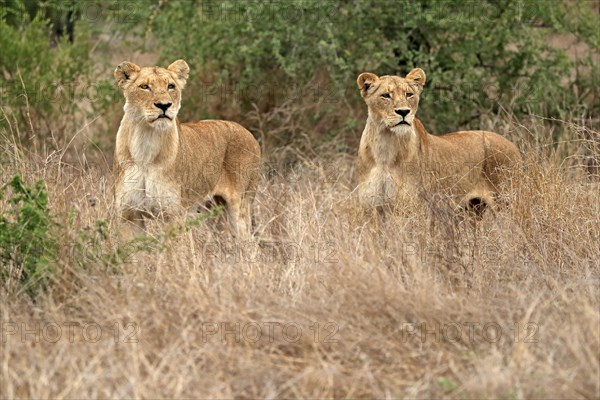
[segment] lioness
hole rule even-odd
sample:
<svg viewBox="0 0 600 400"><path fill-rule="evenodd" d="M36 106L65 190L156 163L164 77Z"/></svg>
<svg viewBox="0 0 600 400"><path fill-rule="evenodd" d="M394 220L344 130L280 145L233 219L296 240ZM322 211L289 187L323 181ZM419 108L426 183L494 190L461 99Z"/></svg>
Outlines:
<svg viewBox="0 0 600 400"><path fill-rule="evenodd" d="M423 69L415 68L404 78L397 76L379 76L368 72L360 74L357 79L357 85L368 107L368 117L360 142L357 160L358 190L360 202L365 206L379 208L402 201L403 195L414 196L422 190L446 195L453 205L476 211L479 215L488 206L492 206L502 180L520 157L517 147L508 140L495 133L486 131L461 131L438 136L428 134L423 125L416 117L420 95L427 79Z"/></svg>
<svg viewBox="0 0 600 400"><path fill-rule="evenodd" d="M117 134L114 158L115 190L116 207L123 218L144 228L144 217L171 216L184 210L192 211L209 197L224 203L233 234L250 232L250 211L259 179L260 147L250 132L235 122L208 120L191 123L180 123L177 118L181 103L181 92L185 85L189 74L189 66L184 60L177 60L166 69L158 67L141 67L131 62L123 62L117 66L114 76L125 97L124 114Z"/></svg>

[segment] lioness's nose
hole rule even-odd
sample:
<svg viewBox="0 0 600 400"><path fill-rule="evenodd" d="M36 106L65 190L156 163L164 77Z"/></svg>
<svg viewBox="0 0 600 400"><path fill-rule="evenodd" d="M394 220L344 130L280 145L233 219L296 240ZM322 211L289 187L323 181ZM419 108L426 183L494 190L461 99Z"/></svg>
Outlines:
<svg viewBox="0 0 600 400"><path fill-rule="evenodd" d="M410 113L410 109L396 109L395 112L396 114L400 115L404 118L405 117Z"/></svg>
<svg viewBox="0 0 600 400"><path fill-rule="evenodd" d="M166 103L155 103L153 104L164 112L168 111L166 110L173 104L170 102Z"/></svg>

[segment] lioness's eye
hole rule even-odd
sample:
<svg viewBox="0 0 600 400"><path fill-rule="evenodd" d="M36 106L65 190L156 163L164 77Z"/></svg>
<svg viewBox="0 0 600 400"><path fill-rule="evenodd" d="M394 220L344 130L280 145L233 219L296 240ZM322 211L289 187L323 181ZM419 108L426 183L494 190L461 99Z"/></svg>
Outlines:
<svg viewBox="0 0 600 400"><path fill-rule="evenodd" d="M171 83L168 84L168 89L171 90L175 89L175 84Z"/></svg>
<svg viewBox="0 0 600 400"><path fill-rule="evenodd" d="M390 93L385 93L381 95L381 97L389 99L390 97L391 99L391 97Z"/></svg>
<svg viewBox="0 0 600 400"><path fill-rule="evenodd" d="M409 98L413 97L414 94L412 93L406 93L406 97Z"/></svg>
<svg viewBox="0 0 600 400"><path fill-rule="evenodd" d="M145 84L140 85L140 88L146 90L148 90L150 88L149 85Z"/></svg>

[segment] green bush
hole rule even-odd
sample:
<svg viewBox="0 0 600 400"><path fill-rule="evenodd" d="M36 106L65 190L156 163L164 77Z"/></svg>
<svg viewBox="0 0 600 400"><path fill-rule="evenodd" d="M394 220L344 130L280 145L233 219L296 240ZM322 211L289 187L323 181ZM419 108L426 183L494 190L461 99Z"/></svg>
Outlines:
<svg viewBox="0 0 600 400"><path fill-rule="evenodd" d="M55 224L48 208L48 196L43 181L36 182L33 186L29 186L24 183L21 177L17 175L9 182L0 188L0 200L4 199L7 189L11 188L11 196L8 200L9 208L0 212L0 283L4 286L11 282L19 282L30 293L35 293L47 286L57 254L57 242L52 230Z"/></svg>
<svg viewBox="0 0 600 400"><path fill-rule="evenodd" d="M123 264L135 262L135 255L141 252L146 253L164 250L170 241L178 241L178 236L203 223L210 218L217 217L222 214L222 208L218 207L180 225L172 225L166 232L153 236L140 236L118 244L112 243L109 232L109 223L104 220L97 220L93 227L77 228L74 223L75 211L70 211L62 224L57 223L61 216L52 213L48 205L48 194L45 187L45 183L41 180L30 186L19 175L15 175L9 182L0 187L0 206L3 202L8 206L0 208L0 288L9 293L25 292L34 298L55 283L61 284L68 281L67 287L76 287L77 272L97 267L117 273Z"/></svg>
<svg viewBox="0 0 600 400"><path fill-rule="evenodd" d="M33 298L45 291L54 283L68 281L68 286L73 286L78 271L96 266L114 271L123 263L131 262L133 255L139 251L150 251L157 240L145 238L138 238L115 247L109 246L108 223L102 220L96 221L94 229L74 228L72 214L64 225L57 223L58 216L52 214L48 206L48 196L44 182L40 180L33 185L27 185L19 175L15 175L12 180L0 188L0 201L6 200L7 209L0 209L0 285L7 293L19 293L23 291Z"/></svg>
<svg viewBox="0 0 600 400"><path fill-rule="evenodd" d="M80 2L69 2L65 4L59 0L46 1L36 4L14 0L6 2L0 10L0 102L2 109L0 113L0 130L6 136L12 136L25 145L32 143L54 147L64 145L80 127L79 122L91 106L84 101L97 89L97 83L92 81L94 64L90 60L91 41L89 29L85 29L85 25L78 26L74 31L68 31L63 28L58 29L61 14L69 15L71 19L76 18L76 10ZM75 20L68 23L76 24Z"/></svg>
<svg viewBox="0 0 600 400"><path fill-rule="evenodd" d="M106 69L99 80L93 75L102 69L90 57L93 42L96 53L109 48L92 25L104 32L121 31L117 38L127 49L145 37L145 51L160 53L160 65L184 57L192 66L192 77L185 95L182 120L219 117L240 120L272 144L283 147L299 139L312 144L327 141L344 132L358 138L365 110L354 83L359 72L370 71L380 74L405 74L416 65L426 70L428 81L420 113L433 133L481 126L481 116L507 109L518 117L532 114L564 120L597 117L600 102L598 98L600 67L596 61L600 41L594 2L542 1L498 0L464 2L456 0L387 1L383 0L324 1L300 0L260 2L182 0L117 2L47 0L43 2L7 0L0 11L0 97L1 101L0 130L16 133L20 139L60 137L79 130L86 112L104 113L119 95ZM571 60L566 51L549 44L558 35L565 35L580 47L579 58ZM100 17L90 22L90 9ZM92 94L96 102L83 101Z"/></svg>
<svg viewBox="0 0 600 400"><path fill-rule="evenodd" d="M428 87L423 96L420 114L434 131L479 127L481 115L506 107L518 116L533 113L548 117L565 118L572 112L587 117L598 110L597 88L598 64L593 62L593 52L577 61L569 60L566 52L548 44L550 35L571 32L591 50L598 49L599 34L595 24L597 18L591 2L557 2L504 0L467 2L457 1L387 1L383 0L242 2L231 0L209 2L182 0L163 3L144 11L154 38L151 43L160 49L163 63L182 57L191 63L194 80L202 80L202 86L187 91L184 111L195 117L221 115L243 115L256 109L265 112L273 111L303 90L309 102L319 103L329 116L345 113L347 122L325 127L340 130L355 126L353 112L361 101L354 81L360 72L371 71L380 74L404 74L417 65L428 74ZM221 98L214 108L208 99L211 95ZM294 88L290 93L285 86Z"/></svg>

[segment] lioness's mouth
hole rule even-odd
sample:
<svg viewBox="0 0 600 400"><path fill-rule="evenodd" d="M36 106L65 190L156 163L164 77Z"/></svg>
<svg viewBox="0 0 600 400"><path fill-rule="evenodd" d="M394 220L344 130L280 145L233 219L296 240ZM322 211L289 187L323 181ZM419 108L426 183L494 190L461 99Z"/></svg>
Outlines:
<svg viewBox="0 0 600 400"><path fill-rule="evenodd" d="M402 124L410 125L407 121L403 120L399 122L395 125L394 124L394 128L396 126L398 126Z"/></svg>
<svg viewBox="0 0 600 400"><path fill-rule="evenodd" d="M155 120L155 121L159 119L165 118L169 120L173 119L172 118L165 114L160 114Z"/></svg>

